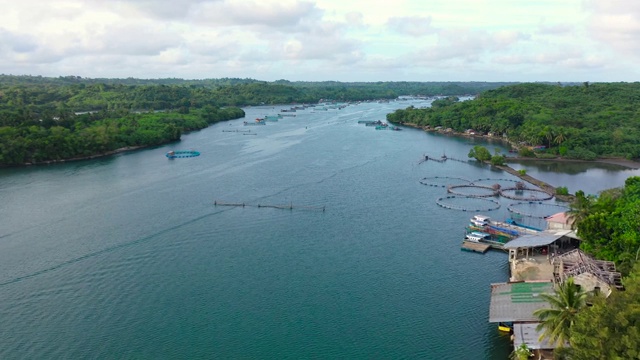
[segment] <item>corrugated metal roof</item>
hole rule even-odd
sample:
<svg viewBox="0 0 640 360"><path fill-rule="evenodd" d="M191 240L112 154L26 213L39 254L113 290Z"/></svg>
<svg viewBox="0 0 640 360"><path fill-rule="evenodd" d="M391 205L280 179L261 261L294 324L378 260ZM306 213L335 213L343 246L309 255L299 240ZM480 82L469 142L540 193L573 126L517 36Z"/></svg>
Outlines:
<svg viewBox="0 0 640 360"><path fill-rule="evenodd" d="M505 249L511 249L532 247L543 246L548 245L566 235L571 231L563 231L551 232L547 231L534 234L530 234L521 236L517 238L506 243L504 246Z"/></svg>
<svg viewBox="0 0 640 360"><path fill-rule="evenodd" d="M566 212L560 212L555 214L554 214L545 218L547 222L554 222L564 224L569 224L569 217Z"/></svg>
<svg viewBox="0 0 640 360"><path fill-rule="evenodd" d="M545 308L549 306L547 302L539 296L542 293L553 293L553 284L550 282L519 282L517 283L500 283L491 285L491 292L490 315L489 322L534 322L539 320L533 314L534 311L541 308Z"/></svg>
<svg viewBox="0 0 640 360"><path fill-rule="evenodd" d="M513 325L514 344L514 348L518 348L521 344L525 343L528 348L533 350L538 349L554 349L555 345L550 344L546 336L541 342L539 339L543 331L537 331L536 328L539 323L517 323Z"/></svg>

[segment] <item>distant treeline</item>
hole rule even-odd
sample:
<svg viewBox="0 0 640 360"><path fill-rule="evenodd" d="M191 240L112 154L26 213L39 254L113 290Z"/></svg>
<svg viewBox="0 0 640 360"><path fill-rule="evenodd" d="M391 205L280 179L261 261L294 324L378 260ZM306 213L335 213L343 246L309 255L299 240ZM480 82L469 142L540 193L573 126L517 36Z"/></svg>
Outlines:
<svg viewBox="0 0 640 360"><path fill-rule="evenodd" d="M315 103L320 100L353 101L396 98L401 95L435 95L474 94L501 86L506 83L466 82L387 82L366 83L312 82L291 82L284 80L273 82L233 78L194 80L175 79L92 79L75 76L57 77L0 75L0 165L14 165L52 161L97 155L125 147L156 145L179 139L183 132L203 128L214 122L244 117L240 106L303 103Z"/></svg>
<svg viewBox="0 0 640 360"><path fill-rule="evenodd" d="M478 133L505 136L513 143L535 147L539 157L562 157L592 160L598 157L623 157L631 159L640 158L640 83L586 83L568 86L530 83L511 85L483 92L473 100L460 102L455 98L446 98L434 102L432 108L418 109L412 107L389 114L387 118L390 122L407 123L433 128L439 127L450 128L459 133L471 129ZM535 155L526 147L522 147L523 155Z"/></svg>

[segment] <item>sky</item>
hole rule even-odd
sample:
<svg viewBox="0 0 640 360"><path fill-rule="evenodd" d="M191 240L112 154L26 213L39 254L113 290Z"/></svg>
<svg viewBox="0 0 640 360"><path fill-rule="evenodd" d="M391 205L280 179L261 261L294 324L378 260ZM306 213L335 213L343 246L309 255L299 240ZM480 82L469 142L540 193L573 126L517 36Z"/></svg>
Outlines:
<svg viewBox="0 0 640 360"><path fill-rule="evenodd" d="M18 75L67 76L72 75L90 78L247 78L270 81L283 79L293 81L407 81L632 82L640 80L640 1L632 0L257 0L0 0L0 73Z"/></svg>

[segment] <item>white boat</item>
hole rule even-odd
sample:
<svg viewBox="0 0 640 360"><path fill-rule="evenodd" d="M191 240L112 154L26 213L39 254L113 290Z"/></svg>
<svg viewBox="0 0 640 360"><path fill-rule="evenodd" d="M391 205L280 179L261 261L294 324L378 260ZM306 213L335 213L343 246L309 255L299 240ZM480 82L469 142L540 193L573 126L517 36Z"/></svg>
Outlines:
<svg viewBox="0 0 640 360"><path fill-rule="evenodd" d="M473 242L480 242L484 240L491 240L491 235L487 233L480 232L474 231L476 232L472 232L465 235L465 240Z"/></svg>
<svg viewBox="0 0 640 360"><path fill-rule="evenodd" d="M470 221L473 225L481 227L486 226L491 224L491 220L490 217L482 215L474 215L470 220Z"/></svg>

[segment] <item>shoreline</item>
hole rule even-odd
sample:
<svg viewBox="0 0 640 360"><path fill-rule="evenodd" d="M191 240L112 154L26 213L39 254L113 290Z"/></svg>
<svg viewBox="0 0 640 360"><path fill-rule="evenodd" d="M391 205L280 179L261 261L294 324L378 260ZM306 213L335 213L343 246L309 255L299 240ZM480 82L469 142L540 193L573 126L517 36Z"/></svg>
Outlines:
<svg viewBox="0 0 640 360"><path fill-rule="evenodd" d="M0 168L25 167L33 166L52 165L85 160L90 160L109 156L131 151L165 145L174 142L178 142L182 139L178 139L156 144L149 145L127 146L102 153L95 154L79 157L65 159L41 161L42 162L26 163L11 165L0 164ZM181 135L187 134L193 132L202 130L218 123L244 118L244 116L240 118L217 121L206 126L205 128L184 130Z"/></svg>
<svg viewBox="0 0 640 360"><path fill-rule="evenodd" d="M49 160L40 162L30 163L24 163L20 165L14 165L17 167L25 167L32 166L49 165L60 164L68 162L73 162L77 161L88 160L115 155L121 153L137 150L143 148L148 148L153 146L145 146L141 145L139 146L129 146L120 148L103 153L90 155L82 157L78 157L66 159L54 160ZM14 167L14 166L4 166L7 167Z"/></svg>
<svg viewBox="0 0 640 360"><path fill-rule="evenodd" d="M640 161L629 160L625 158L609 158L605 157L592 160L585 160L564 158L560 157L550 158L509 157L505 156L505 162L530 161L545 161L562 163L562 162L589 163L599 163L611 165L616 165L632 169L640 169ZM472 135L454 132L448 132L418 125L411 123L398 123L398 125L410 127L422 130L426 132L430 132L459 137L468 137L488 139L496 141L501 141L509 144L513 146L511 142L501 137L482 135Z"/></svg>
<svg viewBox="0 0 640 360"><path fill-rule="evenodd" d="M623 167L630 169L640 169L640 162L626 159L624 158L600 158L592 160L569 159L560 157L554 158L538 158L516 157L505 157L505 162L517 162L540 161L548 162L569 163L598 163L610 165L615 165Z"/></svg>

